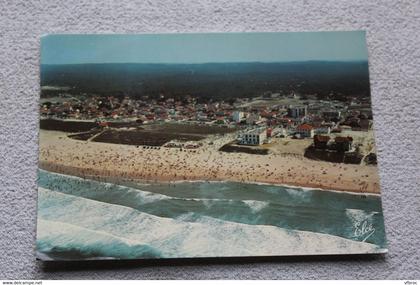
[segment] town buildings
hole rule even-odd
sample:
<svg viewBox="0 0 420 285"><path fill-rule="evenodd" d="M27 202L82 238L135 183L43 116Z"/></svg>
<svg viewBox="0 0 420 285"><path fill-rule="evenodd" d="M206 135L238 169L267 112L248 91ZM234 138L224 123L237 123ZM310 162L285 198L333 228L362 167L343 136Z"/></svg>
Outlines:
<svg viewBox="0 0 420 285"><path fill-rule="evenodd" d="M249 125L253 125L258 123L259 121L260 123L261 117L259 114L255 113L250 113L246 119L246 123Z"/></svg>
<svg viewBox="0 0 420 285"><path fill-rule="evenodd" d="M244 118L245 120L245 113L241 111L234 111L232 115L232 120L237 123L240 123Z"/></svg>
<svg viewBox="0 0 420 285"><path fill-rule="evenodd" d="M296 129L296 134L300 135L300 137L305 138L312 138L314 135L314 129L311 125L304 123L306 124L299 125Z"/></svg>
<svg viewBox="0 0 420 285"><path fill-rule="evenodd" d="M240 144L251 145L260 145L264 143L267 138L267 132L265 128L258 128L260 129L256 129L250 130L244 134L243 135L239 142Z"/></svg>
<svg viewBox="0 0 420 285"><path fill-rule="evenodd" d="M292 118L298 118L305 117L307 114L307 107L305 106L290 106L287 110L288 116Z"/></svg>
<svg viewBox="0 0 420 285"><path fill-rule="evenodd" d="M351 97L351 103L333 100L303 100L276 95L276 99L271 98L265 99L261 97L251 98L239 98L235 100L220 100L210 99L206 102L188 95L176 98L162 95L157 98L146 96L135 98L91 95L83 94L79 96L63 94L54 98L42 98L40 106L41 118L88 120L94 120L99 122L116 121L133 121L143 124L149 124L167 122L216 125L223 127L237 128L241 132L246 129L250 130L238 142L250 145L259 145L267 141L268 137L278 138L289 137L308 139L318 136L334 136L338 133L349 131L369 131L372 126L370 103L364 100ZM343 149L350 149L352 142L339 139L336 144ZM293 105L286 103L292 99ZM299 100L300 104L294 104ZM269 130L268 135L265 130Z"/></svg>

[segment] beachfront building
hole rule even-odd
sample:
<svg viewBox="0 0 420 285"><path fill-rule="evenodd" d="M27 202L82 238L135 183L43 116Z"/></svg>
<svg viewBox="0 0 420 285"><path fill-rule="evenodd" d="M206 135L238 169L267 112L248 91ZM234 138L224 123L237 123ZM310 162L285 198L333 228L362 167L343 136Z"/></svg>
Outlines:
<svg viewBox="0 0 420 285"><path fill-rule="evenodd" d="M344 152L349 151L352 149L353 143L353 138L349 136L345 137L336 137L335 140L335 144L337 151L341 151Z"/></svg>
<svg viewBox="0 0 420 285"><path fill-rule="evenodd" d="M296 128L296 134L298 134L303 138L313 138L314 134L314 128L310 125L305 123L300 125Z"/></svg>
<svg viewBox="0 0 420 285"><path fill-rule="evenodd" d="M313 139L314 143L314 147L317 149L327 149L330 141L330 136L316 135L315 135Z"/></svg>
<svg viewBox="0 0 420 285"><path fill-rule="evenodd" d="M260 145L264 143L267 138L267 131L263 128L259 128L261 129L254 129L249 131L244 134L240 140L240 144L251 145Z"/></svg>

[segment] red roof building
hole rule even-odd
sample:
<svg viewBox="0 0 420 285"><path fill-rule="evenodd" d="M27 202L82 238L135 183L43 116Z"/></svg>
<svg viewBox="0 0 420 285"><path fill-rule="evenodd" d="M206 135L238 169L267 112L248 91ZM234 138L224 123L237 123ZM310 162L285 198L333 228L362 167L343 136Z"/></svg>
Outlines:
<svg viewBox="0 0 420 285"><path fill-rule="evenodd" d="M336 137L335 139L336 149L339 151L348 151L352 148L353 138L349 136L345 137Z"/></svg>
<svg viewBox="0 0 420 285"><path fill-rule="evenodd" d="M330 140L330 136L315 135L314 138L314 144L315 148L320 149L326 149L328 147L328 143Z"/></svg>
<svg viewBox="0 0 420 285"><path fill-rule="evenodd" d="M311 125L304 123L306 124L302 124L297 127L296 132L298 134L302 137L304 138L307 137L312 138L314 135L314 129Z"/></svg>
<svg viewBox="0 0 420 285"><path fill-rule="evenodd" d="M299 125L297 128L297 130L309 131L313 130L313 127L311 125L304 123L306 124Z"/></svg>

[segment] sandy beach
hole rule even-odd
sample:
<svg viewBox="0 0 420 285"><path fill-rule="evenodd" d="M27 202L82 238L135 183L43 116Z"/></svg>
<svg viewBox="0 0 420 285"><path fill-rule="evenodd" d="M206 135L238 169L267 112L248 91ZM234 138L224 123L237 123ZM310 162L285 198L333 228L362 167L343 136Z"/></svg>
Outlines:
<svg viewBox="0 0 420 285"><path fill-rule="evenodd" d="M311 160L299 155L271 154L267 155L257 155L241 153L227 153L217 151L218 145L200 148L196 150L182 150L174 148L145 149L137 146L81 141L68 138L66 133L54 131L40 130L40 153L39 162L40 168L50 171L82 177L87 177L99 180L111 179L115 181L171 181L194 180L223 181L253 182L289 185L303 187L319 188L330 190L380 194L379 179L376 166L344 164Z"/></svg>

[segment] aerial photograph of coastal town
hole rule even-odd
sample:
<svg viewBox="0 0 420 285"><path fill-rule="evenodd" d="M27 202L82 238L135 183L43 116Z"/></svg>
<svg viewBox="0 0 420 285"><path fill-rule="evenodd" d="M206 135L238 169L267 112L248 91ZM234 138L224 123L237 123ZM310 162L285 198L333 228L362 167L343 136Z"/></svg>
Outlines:
<svg viewBox="0 0 420 285"><path fill-rule="evenodd" d="M368 54L364 31L343 32L166 34L118 35L47 35L41 39L40 93L39 108L40 117L38 186L37 257L43 260L131 259L352 254L379 254L387 251L381 200L369 78Z"/></svg>

